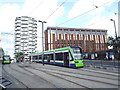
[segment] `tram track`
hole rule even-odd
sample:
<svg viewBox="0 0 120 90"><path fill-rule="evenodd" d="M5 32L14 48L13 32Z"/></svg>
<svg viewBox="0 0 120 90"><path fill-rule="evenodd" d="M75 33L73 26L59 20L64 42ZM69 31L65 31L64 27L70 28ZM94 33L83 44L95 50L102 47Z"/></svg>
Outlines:
<svg viewBox="0 0 120 90"><path fill-rule="evenodd" d="M78 74L88 76L100 78L103 78L113 80L120 80L119 78L115 79L117 78L104 77L103 75L108 75L114 77L118 77L118 75L113 75L105 73L92 71L81 69L77 70L77 72L75 72L64 70L59 70L47 68L44 69L49 70L47 69L54 71L58 71L68 73L72 73L77 75ZM80 73L80 70L85 71L86 71L99 74L99 75L94 75L88 74ZM36 69L36 68L35 67L35 69ZM76 69L75 68L75 70L76 70ZM102 75L100 75L100 74L101 74Z"/></svg>
<svg viewBox="0 0 120 90"><path fill-rule="evenodd" d="M61 79L69 82L81 87L86 89L89 90L93 90L93 89L84 85L74 82L74 81L63 78L58 75L56 75L56 74L51 72L47 72L43 70L40 70L30 67L31 68L45 73L50 75ZM37 74L33 73L33 72L28 70L28 69L25 68L23 69L34 74L38 76Z"/></svg>
<svg viewBox="0 0 120 90"><path fill-rule="evenodd" d="M11 85L13 83L11 81L4 77L0 78L2 79L2 84L0 85L4 88L6 88L6 87Z"/></svg>
<svg viewBox="0 0 120 90"><path fill-rule="evenodd" d="M102 83L110 85L115 86L117 87L118 85L106 82L102 81L95 80L87 78L79 77L74 75L74 76L67 74L60 73L56 72L52 72L47 70L43 70L34 68L31 69L37 69L35 70L46 72L48 74L49 74L59 77L59 74L61 76L62 75L67 76L65 77L76 78L82 80L82 79L85 80L94 82L104 84ZM68 80L68 81L72 82L69 80ZM60 77L60 78L61 78L62 77ZM64 79L65 79L65 78L64 77ZM85 87L86 87L86 86L85 85Z"/></svg>
<svg viewBox="0 0 120 90"><path fill-rule="evenodd" d="M22 85L28 90L32 90L30 88L18 79L14 76L6 71L3 65L3 68L2 68L7 75L13 78ZM9 64L8 66L10 66ZM12 82L11 83L12 85ZM5 86L5 88L6 88L6 87Z"/></svg>
<svg viewBox="0 0 120 90"><path fill-rule="evenodd" d="M89 74L85 74L78 72L73 72L60 70L58 71L70 73L83 75L86 76L90 76L100 78L102 78L114 80L118 80L120 79L115 79L107 77L100 76L96 75L89 75L91 74L87 75ZM53 70L55 69L50 69ZM102 75L103 75L103 74L102 73ZM113 75L112 74L112 76L113 76Z"/></svg>
<svg viewBox="0 0 120 90"><path fill-rule="evenodd" d="M30 66L32 65L27 66L21 65L17 65L15 66L22 68L20 69L24 69L24 72L20 71L19 71L11 66L9 64L9 68L10 68L16 71L17 72L28 75L32 74L40 78L53 85L54 87L52 88L56 88L62 90L62 89L65 90L62 88L58 85L57 86L55 82L51 82L51 80L50 79L46 79L46 77L41 76L34 72L34 70L38 70L35 72L39 71L45 73L45 74L53 76L59 79L64 80L75 85L79 86L88 90L92 90L94 89L91 89L95 87L88 86L84 84L80 83L75 82L77 81L71 80L73 79L72 78L76 79L89 81L102 84L103 83L109 85L111 85L115 87L116 86L117 88L118 85L107 82L103 82L95 80L90 79L88 78L78 77L77 75L81 73L74 72L76 73L70 72L72 71L59 70L52 69L48 68L37 68ZM74 76L72 75L68 75L71 73L76 74ZM89 76L93 76L93 77L96 75L87 75ZM113 80L117 80L115 79L110 79ZM84 75L86 74L81 74L83 75ZM59 71L61 72L60 74ZM103 78L105 77L100 77ZM106 78L109 79L111 78ZM56 70L57 72L55 72ZM70 77L71 79L69 79ZM66 74L67 73L69 74Z"/></svg>
<svg viewBox="0 0 120 90"><path fill-rule="evenodd" d="M32 72L26 69L25 68L25 67L18 65L20 68L32 74L33 74L41 79L45 81L53 86L52 88L55 88L59 90L66 90L64 89L63 88L56 85L52 83L48 80ZM19 71L15 69L10 66L9 67L14 70L23 74L29 75L32 76L30 74Z"/></svg>

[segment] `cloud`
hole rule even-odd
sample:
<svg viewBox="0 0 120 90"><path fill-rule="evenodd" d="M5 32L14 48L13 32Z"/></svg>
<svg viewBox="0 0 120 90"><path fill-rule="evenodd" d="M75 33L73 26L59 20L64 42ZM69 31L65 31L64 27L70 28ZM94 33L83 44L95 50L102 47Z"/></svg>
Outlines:
<svg viewBox="0 0 120 90"><path fill-rule="evenodd" d="M110 21L111 18L115 19L116 22L118 21L118 19L114 17L117 17L117 15L115 16L114 14L110 15L112 14L109 15L107 12L111 13L108 10L106 13L105 9L106 11L106 7L111 7L111 6L113 3L119 1L117 0L79 0L79 1L75 3L68 15L69 19L71 19L79 15L85 14L82 17L81 16L75 20L77 21L75 22L80 21L83 23L85 23L85 25L80 27L88 28L103 29L107 29L108 31L108 36L115 36L114 34L115 30L114 32L114 26L113 22ZM92 9L96 7L94 6L98 6L99 7L93 10ZM116 29L118 26L118 24L116 23ZM90 11L89 13L83 14L86 12L87 12ZM86 19L87 17L87 21ZM118 29L117 30L118 32Z"/></svg>
<svg viewBox="0 0 120 90"><path fill-rule="evenodd" d="M0 0L1 3L16 3L14 2L20 3L26 1L24 0Z"/></svg>
<svg viewBox="0 0 120 90"><path fill-rule="evenodd" d="M58 1L60 0L51 0L53 1L49 0L1 0L0 2L3 2L0 5L0 33L3 32L9 32L14 34L15 22L15 18L21 16L29 16L35 18L37 20L45 20L58 6ZM14 36L10 36L10 35L8 36L12 38L6 38L2 35L0 35L0 39L2 39L2 43L0 43L6 52L6 50L8 50L8 54L11 54L13 58L14 54L13 56L14 48L14 43L10 43L13 42L14 42ZM56 13L51 16L47 21L47 24L45 25L50 26L55 25L56 21L56 19L63 15L64 11L64 7L62 6L61 6ZM41 49L40 45L39 44L38 48ZM40 41L41 41L41 38L37 39ZM8 47L9 46L12 46L10 47L9 48L9 50ZM40 29L39 27L39 31L41 31ZM38 35L41 35L39 33L38 33ZM39 37L41 36L39 36L37 36ZM11 48L11 51L10 49Z"/></svg>
<svg viewBox="0 0 120 90"><path fill-rule="evenodd" d="M22 15L26 15L32 17L33 17L38 20L46 20L46 19L58 6L58 1L60 0L51 0L53 1L49 0L33 0L35 1L31 0L26 0L24 4L23 9ZM64 11L64 7L62 6L56 11L58 12L56 12L47 20L47 24L48 26L51 25L55 25L56 19L63 15Z"/></svg>
<svg viewBox="0 0 120 90"><path fill-rule="evenodd" d="M79 1L75 3L75 4L69 13L69 16L67 17L72 18L85 12L91 9L92 8L93 8L91 1L92 0L79 0Z"/></svg>
<svg viewBox="0 0 120 90"><path fill-rule="evenodd" d="M24 4L23 5L16 3L9 3L10 0L5 1L7 2L7 1L9 2L5 4L4 2L4 4L0 6L0 31L9 32L14 31L15 22L15 18L19 16L29 16L35 18L37 20L44 20L58 7L57 5L59 0L58 1L56 0L51 0L53 1L47 0L25 0ZM56 21L56 19L63 15L64 11L64 7L63 6L59 8L57 12L50 17L47 22L47 25L54 25ZM11 0L13 2L14 0L13 1Z"/></svg>
<svg viewBox="0 0 120 90"><path fill-rule="evenodd" d="M114 19L116 23L115 22L117 31L118 31L118 26L117 28L118 24L117 21L118 23L118 19L117 15L113 14L110 15L106 17L99 16L93 17L95 18L88 22L88 23L85 27L89 28L100 29L104 29L108 30L107 34L108 32L108 36L113 36L114 38L115 35L115 31L114 24L111 20L110 22L110 19Z"/></svg>
<svg viewBox="0 0 120 90"><path fill-rule="evenodd" d="M1 4L0 2L0 33L3 32L7 32L14 33L15 19L16 17L23 16L29 16L35 18L37 20L45 20L48 22L45 24L45 28L47 26L55 26L56 22L57 22L56 20L64 15L65 7L63 6L60 7L51 17L46 20L47 17L58 7L58 3L61 3L65 0L0 0ZM67 2L75 3L68 15L69 20L70 19L78 15L83 14L83 13L92 9L95 8L95 5L99 6L106 2L110 1L110 2L106 4L110 6L113 2L117 1L115 0L67 0ZM101 22L101 26L102 28L102 22L109 22L106 24L109 24L110 23L112 31L113 29L113 23L108 21L108 20L104 19L100 13L105 11L105 7L100 7L93 11L94 12L89 13L90 17L91 15L96 16L93 18L95 19L91 18L93 20L91 20L87 22L88 24L89 25L93 23L100 21L99 23ZM14 36L10 36L9 34L9 38L1 36L0 35L0 39L4 39L4 41L2 41L2 46L6 51L7 49L9 50L10 51L8 53L11 54L13 52L14 48L14 43L10 43L13 42L14 42ZM42 48L40 47L41 41L41 23L39 23L38 26L38 39L39 41L38 46L38 50ZM94 24L94 26L95 28L99 26L100 26L99 24ZM8 47L9 46L11 47L11 51L10 48L8 49ZM102 18L101 21L100 20L100 18ZM9 42L10 41L12 42Z"/></svg>
<svg viewBox="0 0 120 90"><path fill-rule="evenodd" d="M3 48L5 52L8 51L7 54L10 54L13 58L14 54L13 56L14 48L14 36L2 34L1 33L8 32L14 34L15 19L16 15L17 17L20 11L20 6L15 3L6 3L5 5L5 3L0 6L0 39L2 39L2 42L0 43L2 48Z"/></svg>
<svg viewBox="0 0 120 90"><path fill-rule="evenodd" d="M0 7L0 23L1 27L0 25L0 31L5 32L10 32L14 30L14 25L15 15L16 17L19 12L18 11L20 7L16 4L5 4L1 6Z"/></svg>
<svg viewBox="0 0 120 90"><path fill-rule="evenodd" d="M98 14L104 11L104 5L108 5L106 6L113 4L111 3L115 2L115 0L80 0L76 2L69 13L68 18L69 16L69 20L70 19L74 17L82 14L95 8L96 6L100 8L96 8L94 11L94 15L96 12Z"/></svg>

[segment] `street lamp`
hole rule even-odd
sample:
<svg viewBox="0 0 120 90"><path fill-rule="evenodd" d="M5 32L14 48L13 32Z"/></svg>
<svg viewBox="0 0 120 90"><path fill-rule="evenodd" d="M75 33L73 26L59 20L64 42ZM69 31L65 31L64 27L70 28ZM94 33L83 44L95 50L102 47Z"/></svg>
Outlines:
<svg viewBox="0 0 120 90"><path fill-rule="evenodd" d="M115 36L117 40L117 36L116 27L115 20L111 19L109 20L112 21L113 21L115 30Z"/></svg>
<svg viewBox="0 0 120 90"><path fill-rule="evenodd" d="M115 30L115 35L117 41L117 37L116 26L115 21L116 20L110 19L110 21L113 21ZM115 58L114 60L114 68L115 66Z"/></svg>
<svg viewBox="0 0 120 90"><path fill-rule="evenodd" d="M44 66L44 36L43 38L44 30L43 32L44 28L44 23L48 23L44 21L39 21L41 20L37 21L42 23L42 62Z"/></svg>

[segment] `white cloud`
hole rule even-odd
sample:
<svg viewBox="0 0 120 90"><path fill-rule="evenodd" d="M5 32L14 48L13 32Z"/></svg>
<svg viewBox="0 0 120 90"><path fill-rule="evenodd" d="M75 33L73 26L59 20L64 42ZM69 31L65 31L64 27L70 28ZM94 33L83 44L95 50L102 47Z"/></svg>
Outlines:
<svg viewBox="0 0 120 90"><path fill-rule="evenodd" d="M95 6L99 7L100 8L96 8L94 11L94 15L96 12L98 14L104 11L104 5L108 5L107 6L112 4L114 2L118 0L80 0L76 2L73 7L69 13L69 17L68 15L69 19L70 19L74 17L82 14L95 8Z"/></svg>
<svg viewBox="0 0 120 90"><path fill-rule="evenodd" d="M93 4L98 6L102 6L107 5L107 6L112 4L114 2L119 0L93 0Z"/></svg>
<svg viewBox="0 0 120 90"><path fill-rule="evenodd" d="M79 0L79 1L75 3L75 4L69 13L69 16L67 17L72 18L76 16L84 13L85 12L89 10L92 10L90 9L94 7L93 6L91 0Z"/></svg>
<svg viewBox="0 0 120 90"><path fill-rule="evenodd" d="M12 3L19 2L20 3L26 1L24 0L0 0L1 3L9 3L7 2Z"/></svg>
<svg viewBox="0 0 120 90"><path fill-rule="evenodd" d="M15 18L19 16L29 16L35 18L37 20L45 20L58 6L58 2L62 2L65 0L0 0L3 4L0 4L0 33L3 32L9 32L14 33ZM76 2L75 4L69 13L69 19L73 17L81 14L85 12L90 10L96 6L93 5L98 5L98 6L104 3L104 2L111 1L110 3L107 3L107 5L111 5L115 0L67 0L67 2ZM46 22L45 27L48 26L55 26L56 21L59 17L63 16L65 7L62 6L47 20L47 24ZM6 50L9 50L8 53L13 54L12 52L14 52L14 43L7 42L5 37L2 36L0 36L0 39L3 37L5 41L2 41L2 46L6 52ZM93 20L89 21L89 24L91 24L95 22L100 20L100 18L105 18L101 17L100 13L104 11L104 7L99 7L101 8L98 8L88 15L92 14L96 14L96 16ZM39 25L38 31L39 39L38 47L39 45L38 50L42 48L40 46L41 38L40 40L41 34L41 25L39 22L38 27ZM8 38L8 41L14 41L14 36L8 36L12 38ZM112 22L109 22L112 28L114 28ZM99 22L107 22L109 21L104 20ZM96 24L96 25L93 26L96 27L101 26ZM103 27L102 24L101 27ZM9 49L8 47L9 45ZM10 49L11 47L11 51Z"/></svg>
<svg viewBox="0 0 120 90"><path fill-rule="evenodd" d="M20 7L16 4L4 4L6 5L2 5L0 8L0 31L3 32L10 32L14 30L14 23L15 17L19 12L18 11Z"/></svg>
<svg viewBox="0 0 120 90"><path fill-rule="evenodd" d="M35 1L31 0L26 0L26 1L23 7L22 15L26 15L32 17L33 17L37 20L46 20L47 17L53 12L54 12L54 11L58 6L57 7L58 3L59 0L51 0L53 1L49 0L33 0ZM44 27L45 30L46 26L54 26L56 22L56 19L63 15L64 11L64 7L62 5L49 19L48 18L46 22L48 23L44 24L45 29ZM41 27L41 23L38 23L38 46L37 50L39 51L43 50L42 49L41 45L42 46L41 40L42 42L41 34L42 32Z"/></svg>
<svg viewBox="0 0 120 90"><path fill-rule="evenodd" d="M45 20L49 14L50 15L58 6L57 5L58 5L58 2L59 0L53 0L51 1L51 0L22 0L21 1L19 0L17 1L17 0L1 0L0 2L2 2L1 6L0 6L0 34L1 32L10 32L10 33L14 33L15 19L17 17L26 15L25 16L29 16L35 18L36 20ZM15 52L13 51L14 50L14 43L7 42L9 40L14 42L14 36L12 38L8 38L8 40L5 40L5 38L4 38L4 41L2 41L2 43L0 43L4 49L5 51L9 50L8 52L9 54L12 54L12 57L13 57L13 52ZM55 25L55 23L57 18L63 15L64 12L64 7L63 6L59 8L59 10L47 20L47 24L46 24L47 26ZM0 36L0 39L2 39L4 37L3 35ZM38 48L41 49L40 44ZM11 46L11 47L9 47L9 49L8 49L8 46ZM41 41L40 38L39 41ZM11 50L9 50L11 48ZM37 36L40 37L40 36ZM23 4L23 5L22 5ZM40 26L39 26L40 27ZM39 28L40 29L40 28ZM39 35L39 34L38 34Z"/></svg>
<svg viewBox="0 0 120 90"><path fill-rule="evenodd" d="M88 28L103 29L107 29L108 31L108 36L115 36L114 31L115 33L114 26L113 22L110 21L110 17L111 18L115 19L116 23L116 27L118 32L118 22L117 24L118 20L118 19L114 17L118 17L114 15L106 15L108 16L103 15L107 12L105 10L106 6L108 7L115 2L119 1L117 0L79 0L79 1L75 3L73 7L69 13L69 19L70 19L79 15L81 15L88 11L89 11L91 12L84 14L86 15L83 15L85 19L88 18L87 25L81 27ZM98 6L99 7L93 10L92 9L96 7L94 6ZM88 17L91 16L90 18ZM90 11L91 10L93 11Z"/></svg>
<svg viewBox="0 0 120 90"><path fill-rule="evenodd" d="M117 31L118 31L118 25L117 21L118 23L118 19L117 15L111 14L113 15L109 15L108 17L97 16L88 23L88 25L84 26L88 28L100 29L104 29L108 30L108 36L113 36L114 38L115 35L115 31L114 24L111 20L110 22L110 19L114 19L116 23L115 22Z"/></svg>
<svg viewBox="0 0 120 90"><path fill-rule="evenodd" d="M14 29L15 23L14 25L15 17L18 16L20 10L20 6L16 4L12 4L6 3L8 4L4 4L0 6L0 39L2 39L2 42L0 43L2 48L3 48L5 52L8 51L7 54L10 54L13 58L14 54L13 56L14 50L14 42L13 44L14 40L14 36L1 34L3 32L8 32L14 34Z"/></svg>
<svg viewBox="0 0 120 90"><path fill-rule="evenodd" d="M31 0L26 0L25 5L24 3L22 15L26 15L32 17L33 17L38 20L45 20L58 6L57 5L59 0L51 0L53 1L49 0L33 0L35 1ZM48 19L47 23L48 27L50 25L54 25L56 21L57 18L63 15L64 9L64 7L62 6L57 10L58 11L54 13L56 14L54 14L49 18L51 19Z"/></svg>

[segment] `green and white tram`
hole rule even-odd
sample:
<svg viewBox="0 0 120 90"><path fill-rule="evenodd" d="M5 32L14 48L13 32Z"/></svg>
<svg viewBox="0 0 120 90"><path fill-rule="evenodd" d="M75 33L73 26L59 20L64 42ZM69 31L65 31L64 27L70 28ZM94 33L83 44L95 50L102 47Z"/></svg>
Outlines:
<svg viewBox="0 0 120 90"><path fill-rule="evenodd" d="M45 51L40 53L33 53L29 55L29 58L31 62L34 62L45 63L59 65L69 67L83 67L84 65L83 61L82 48L78 46L69 46L71 47L66 47L53 50L49 51ZM43 56L43 60L42 58Z"/></svg>
<svg viewBox="0 0 120 90"><path fill-rule="evenodd" d="M3 58L2 64L10 64L11 63L11 59L9 55L4 55Z"/></svg>

